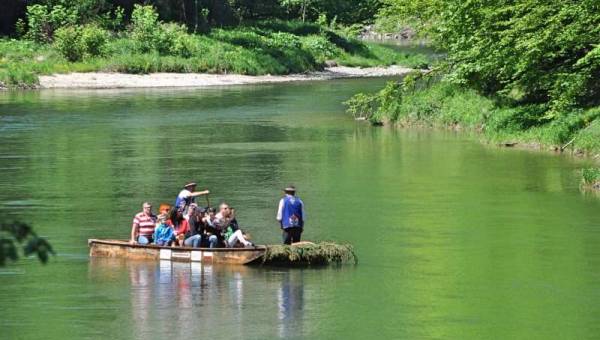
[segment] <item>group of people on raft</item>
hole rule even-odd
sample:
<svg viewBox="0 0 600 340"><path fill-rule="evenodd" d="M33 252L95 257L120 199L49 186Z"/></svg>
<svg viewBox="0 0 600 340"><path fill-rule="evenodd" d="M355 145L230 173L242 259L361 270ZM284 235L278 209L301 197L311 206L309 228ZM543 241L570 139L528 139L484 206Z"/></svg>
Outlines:
<svg viewBox="0 0 600 340"><path fill-rule="evenodd" d="M211 248L224 247L254 247L253 243L249 241L249 236L242 231L237 222L234 209L224 202L219 205L218 212L212 207L200 207L195 202L196 197L210 194L209 190L196 191L196 182L191 182L186 184L177 196L174 206L166 204L161 204L158 217L152 213L152 206L148 201L142 204L143 211L135 215L132 225L130 243L143 245L152 244L165 246L207 247ZM284 189L285 196L280 200L277 215L277 219L283 232L283 244L291 244L300 241L305 219L304 206L303 201L295 196L295 187L289 186Z"/></svg>

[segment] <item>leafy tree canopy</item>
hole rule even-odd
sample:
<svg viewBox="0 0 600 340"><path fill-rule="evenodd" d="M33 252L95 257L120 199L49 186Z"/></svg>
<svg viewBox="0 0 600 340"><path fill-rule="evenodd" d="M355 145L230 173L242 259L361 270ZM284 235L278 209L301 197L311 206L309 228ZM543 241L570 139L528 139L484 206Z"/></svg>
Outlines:
<svg viewBox="0 0 600 340"><path fill-rule="evenodd" d="M384 7L380 13L380 19L411 24L431 39L435 45L445 50L448 56L446 62L448 77L451 81L476 89L482 93L519 104L534 105L542 108L543 119L550 119L585 108L600 105L600 2L593 0L548 1L538 0L384 0Z"/></svg>
<svg viewBox="0 0 600 340"><path fill-rule="evenodd" d="M373 21L375 15L381 6L381 0L226 0L222 1L204 0L26 0L1 0L0 5L0 34L14 33L18 18L25 21L27 6L40 5L48 12L52 12L55 6L59 6L69 13L77 13L77 22L81 24L107 20L107 12L115 16L115 10L122 9L126 20L130 19L135 5L149 5L155 7L159 13L160 19L166 22L175 22L184 24L191 30L196 30L200 26L212 26L235 25L248 21L271 19L303 19L307 21L314 21L321 16L325 16L328 20L347 25L369 22Z"/></svg>

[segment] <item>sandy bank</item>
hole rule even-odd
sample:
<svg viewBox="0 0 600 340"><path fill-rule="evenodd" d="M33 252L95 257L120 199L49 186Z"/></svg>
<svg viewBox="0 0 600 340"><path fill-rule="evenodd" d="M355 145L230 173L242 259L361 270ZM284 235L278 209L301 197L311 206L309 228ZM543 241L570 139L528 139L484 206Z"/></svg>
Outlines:
<svg viewBox="0 0 600 340"><path fill-rule="evenodd" d="M83 88L92 89L115 88L138 88L161 87L193 87L216 86L249 84L274 83L298 81L323 80L345 78L392 76L408 74L412 69L398 66L361 68L345 67L339 66L327 68L322 72L316 72L304 74L250 76L234 74L208 74L186 73L158 73L143 75L139 75L116 73L81 73L59 74L39 77L40 88L50 89L55 88Z"/></svg>

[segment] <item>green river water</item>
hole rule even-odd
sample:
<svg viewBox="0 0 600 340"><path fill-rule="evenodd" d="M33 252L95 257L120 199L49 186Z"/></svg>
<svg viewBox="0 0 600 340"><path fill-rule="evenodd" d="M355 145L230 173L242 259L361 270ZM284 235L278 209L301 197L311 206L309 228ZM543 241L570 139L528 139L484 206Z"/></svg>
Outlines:
<svg viewBox="0 0 600 340"><path fill-rule="evenodd" d="M386 79L359 79L322 82L196 89L0 92L0 209L3 217L29 222L53 244L59 254L46 266L27 258L0 270L0 339L149 339L308 338L331 339L598 339L600 335L600 199L579 193L577 170L586 162L547 154L485 146L472 137L447 131L411 130L376 128L351 120L340 103L356 92L379 89ZM293 182L306 205L308 216L304 239L352 242L360 259L359 265L313 269L292 269L234 266L206 266L87 258L87 238L128 238L133 215L140 210L141 201L172 202L182 185L192 179L211 191L211 204L225 199L238 210L239 222L252 233L255 243L280 243L280 233L274 218L281 187Z"/></svg>

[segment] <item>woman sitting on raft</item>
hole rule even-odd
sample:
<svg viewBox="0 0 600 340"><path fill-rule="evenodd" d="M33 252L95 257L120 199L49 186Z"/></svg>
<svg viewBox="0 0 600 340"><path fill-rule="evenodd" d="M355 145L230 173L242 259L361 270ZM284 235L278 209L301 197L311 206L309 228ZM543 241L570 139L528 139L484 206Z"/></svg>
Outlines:
<svg viewBox="0 0 600 340"><path fill-rule="evenodd" d="M197 207L196 203L192 203L188 208L188 214L184 215L182 209L177 209L173 214L175 229L176 245L183 246L186 236L190 229L190 227L188 219L190 215L194 214Z"/></svg>
<svg viewBox="0 0 600 340"><path fill-rule="evenodd" d="M187 231L185 234L185 239L183 245L187 247L202 247L206 245L202 244L208 242L208 236L205 236L206 230L206 225L203 220L206 210L200 207L194 207L190 212L188 216L188 224L189 226Z"/></svg>
<svg viewBox="0 0 600 340"><path fill-rule="evenodd" d="M233 247L239 242L245 247L250 247L254 245L251 242L247 241L238 225L238 224L235 218L235 210L229 207L228 203L223 203L219 206L220 210L215 216L215 226L220 232L223 238L226 247Z"/></svg>

